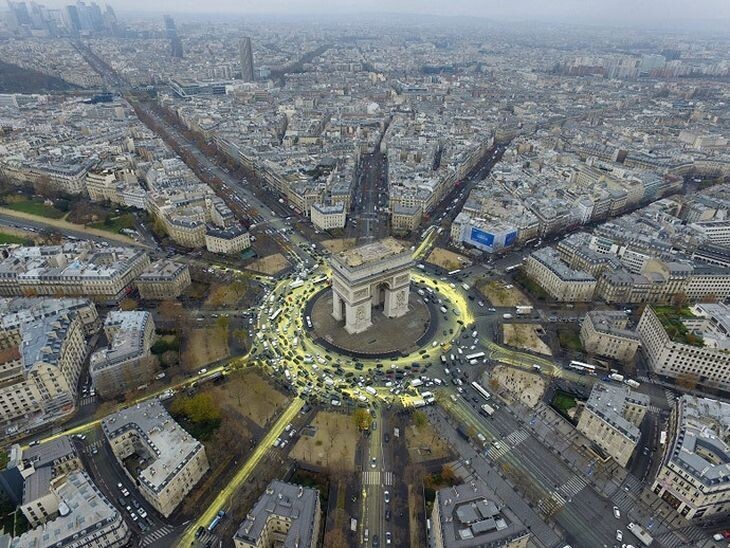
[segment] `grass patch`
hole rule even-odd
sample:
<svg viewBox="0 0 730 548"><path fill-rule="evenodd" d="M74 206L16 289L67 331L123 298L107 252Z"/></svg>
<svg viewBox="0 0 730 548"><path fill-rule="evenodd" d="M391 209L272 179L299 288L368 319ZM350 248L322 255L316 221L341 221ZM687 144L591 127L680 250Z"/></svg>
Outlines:
<svg viewBox="0 0 730 548"><path fill-rule="evenodd" d="M569 411L577 406L577 401L575 397L563 391L557 390L550 404L563 415L566 417L570 418Z"/></svg>
<svg viewBox="0 0 730 548"><path fill-rule="evenodd" d="M87 224L87 227L115 233L121 233L122 230L127 229L135 229L135 218L133 214L129 213L125 213L118 216L108 216L104 221Z"/></svg>
<svg viewBox="0 0 730 548"><path fill-rule="evenodd" d="M24 238L10 234L4 233L0 233L0 245L5 244L13 244L28 245L32 245L32 240Z"/></svg>
<svg viewBox="0 0 730 548"><path fill-rule="evenodd" d="M682 318L690 318L694 317L690 310L686 307L678 308L664 306L660 307L653 307L653 310L671 340L678 343L700 347L705 346L702 337L692 334L682 322Z"/></svg>
<svg viewBox="0 0 730 548"><path fill-rule="evenodd" d="M211 395L202 393L192 397L182 396L178 397L173 403L170 408L170 412L175 419L180 421L183 426L192 436L200 441L207 441L220 426L222 419L219 407Z"/></svg>
<svg viewBox="0 0 730 548"><path fill-rule="evenodd" d="M180 346L180 342L178 336L165 336L160 338L153 344L151 348L151 352L155 355L159 355L163 354L168 351L178 351Z"/></svg>
<svg viewBox="0 0 730 548"><path fill-rule="evenodd" d="M562 348L576 352L583 352L583 347L579 334L575 331L571 329L564 329L557 329L559 341Z"/></svg>
<svg viewBox="0 0 730 548"><path fill-rule="evenodd" d="M23 199L9 203L4 206L8 209L46 218L57 219L61 219L65 214L64 212L52 206L48 206L42 202L34 200Z"/></svg>

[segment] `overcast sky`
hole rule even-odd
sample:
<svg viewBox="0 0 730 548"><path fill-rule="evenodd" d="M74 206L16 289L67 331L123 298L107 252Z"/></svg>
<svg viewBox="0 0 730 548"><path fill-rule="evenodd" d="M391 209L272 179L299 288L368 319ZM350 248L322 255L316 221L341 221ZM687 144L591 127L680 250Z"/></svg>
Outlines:
<svg viewBox="0 0 730 548"><path fill-rule="evenodd" d="M204 0L155 0L109 0L110 4L120 12L131 10L178 13L222 13L295 14L300 13L319 14L323 13L342 14L370 12L393 12L438 15L482 16L492 19L545 20L555 20L591 23L632 23L655 24L680 23L686 20L709 20L730 19L730 0ZM68 4L75 0L46 0L48 4ZM96 0L100 5L106 0Z"/></svg>

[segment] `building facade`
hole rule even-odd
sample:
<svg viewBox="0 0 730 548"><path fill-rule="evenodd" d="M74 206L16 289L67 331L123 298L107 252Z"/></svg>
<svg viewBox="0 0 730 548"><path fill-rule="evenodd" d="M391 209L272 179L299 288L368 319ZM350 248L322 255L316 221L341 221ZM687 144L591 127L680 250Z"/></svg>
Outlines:
<svg viewBox="0 0 730 548"><path fill-rule="evenodd" d="M678 399L670 417L667 433L667 441L663 448L660 467L652 487L653 491L680 514L691 520L700 518L719 517L730 513L730 453L726 434L730 426L730 404L711 399L685 395Z"/></svg>
<svg viewBox="0 0 730 548"><path fill-rule="evenodd" d="M150 264L140 275L135 282L140 295L143 299L152 300L161 300L174 299L180 296L186 288L190 286L191 280L189 269L187 265L182 263L178 263L170 260L163 259Z"/></svg>
<svg viewBox="0 0 730 548"><path fill-rule="evenodd" d="M619 311L592 311L587 313L581 325L580 338L586 352L592 354L613 359L625 363L632 363L640 344L639 335L627 328L628 318L626 313Z"/></svg>
<svg viewBox="0 0 730 548"><path fill-rule="evenodd" d="M330 205L318 202L313 204L310 210L310 215L313 225L319 230L324 230L341 229L345 227L346 221L346 215L345 204L341 202Z"/></svg>
<svg viewBox="0 0 730 548"><path fill-rule="evenodd" d="M581 432L589 439L598 445L606 454L614 459L622 467L626 466L641 436L639 428L649 405L649 399L646 395L633 392L626 386L610 383L599 382L594 385L590 396L582 410L577 428Z"/></svg>
<svg viewBox="0 0 730 548"><path fill-rule="evenodd" d="M597 283L594 277L584 272L570 268L561 260L556 251L550 248L544 248L530 254L524 265L525 273L538 284L554 299L560 302L590 302L593 298Z"/></svg>

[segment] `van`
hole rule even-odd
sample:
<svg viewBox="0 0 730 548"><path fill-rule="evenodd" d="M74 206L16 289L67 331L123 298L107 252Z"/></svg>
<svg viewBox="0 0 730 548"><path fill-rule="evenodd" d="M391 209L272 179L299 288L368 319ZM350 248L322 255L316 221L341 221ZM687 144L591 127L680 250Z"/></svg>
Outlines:
<svg viewBox="0 0 730 548"><path fill-rule="evenodd" d="M364 542L367 543L369 539L369 530L366 528L364 531Z"/></svg>

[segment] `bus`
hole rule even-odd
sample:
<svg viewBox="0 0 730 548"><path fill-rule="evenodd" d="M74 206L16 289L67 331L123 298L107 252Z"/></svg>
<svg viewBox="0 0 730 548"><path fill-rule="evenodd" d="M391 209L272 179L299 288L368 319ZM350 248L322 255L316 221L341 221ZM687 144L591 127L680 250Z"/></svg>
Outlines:
<svg viewBox="0 0 730 548"><path fill-rule="evenodd" d="M481 407L481 413L489 417L493 415L495 411L493 407L488 404L483 404Z"/></svg>
<svg viewBox="0 0 730 548"><path fill-rule="evenodd" d="M273 323L280 315L282 311L282 308L280 308L274 312L270 318L270 321Z"/></svg>
<svg viewBox="0 0 730 548"><path fill-rule="evenodd" d="M591 374L596 374L596 366L586 363L574 360L570 362L569 367L578 371Z"/></svg>
<svg viewBox="0 0 730 548"><path fill-rule="evenodd" d="M476 353L470 354L464 357L468 361L469 361L477 359L480 359L485 357L485 353L483 352L478 352Z"/></svg>
<svg viewBox="0 0 730 548"><path fill-rule="evenodd" d="M207 528L209 532L213 531L217 526L225 515L225 511L221 510L217 514L211 522Z"/></svg>
<svg viewBox="0 0 730 548"><path fill-rule="evenodd" d="M660 445L665 445L667 440L667 431L661 431L660 436Z"/></svg>
<svg viewBox="0 0 730 548"><path fill-rule="evenodd" d="M316 285L317 284L324 282L328 280L328 276L322 276L313 280L312 283Z"/></svg>
<svg viewBox="0 0 730 548"><path fill-rule="evenodd" d="M485 400L489 400L491 397L489 393L478 383L478 382L474 381L470 384L478 394L482 396Z"/></svg>
<svg viewBox="0 0 730 548"><path fill-rule="evenodd" d="M462 269L458 269L448 272L449 275L454 275L462 271L460 270Z"/></svg>
<svg viewBox="0 0 730 548"><path fill-rule="evenodd" d="M522 265L522 263L519 263L512 265L505 268L504 271L506 272L510 272L515 270L518 268Z"/></svg>

